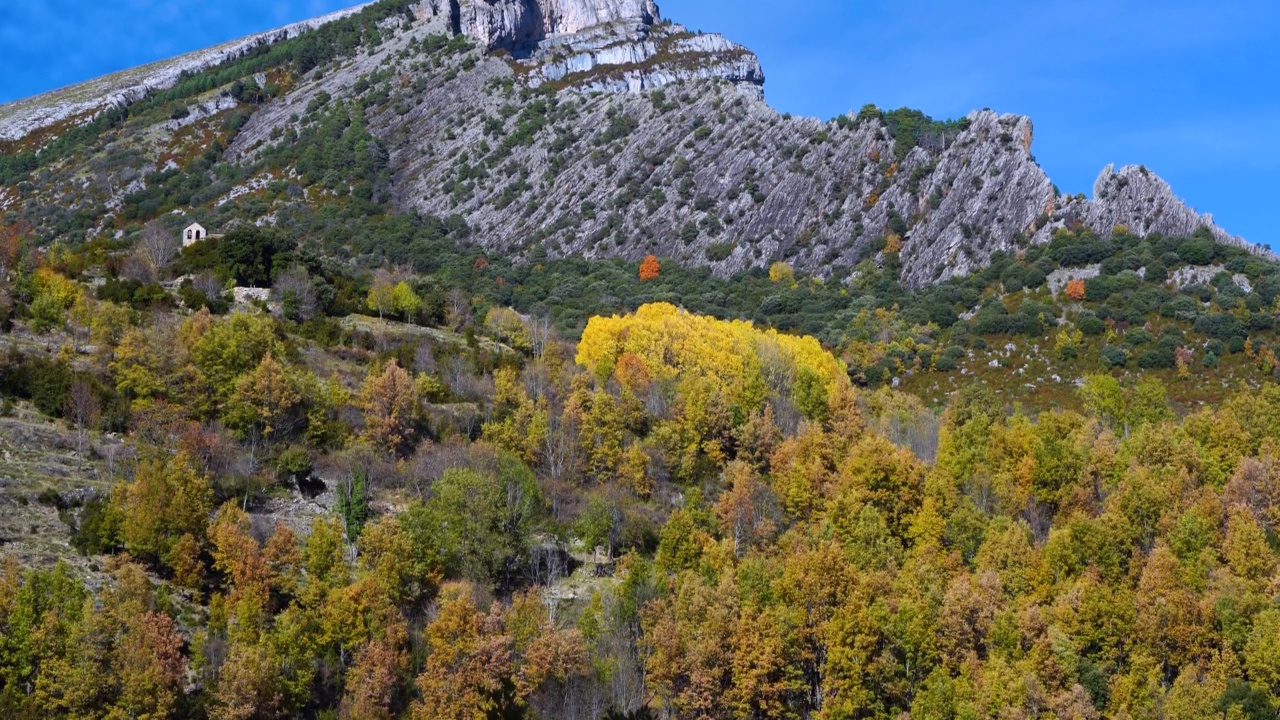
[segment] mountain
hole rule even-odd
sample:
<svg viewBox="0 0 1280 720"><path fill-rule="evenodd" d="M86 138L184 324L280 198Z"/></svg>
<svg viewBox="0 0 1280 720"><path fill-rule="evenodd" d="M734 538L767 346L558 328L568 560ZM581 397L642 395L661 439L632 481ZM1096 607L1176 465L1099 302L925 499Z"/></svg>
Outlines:
<svg viewBox="0 0 1280 720"><path fill-rule="evenodd" d="M383 0L355 11L10 106L0 158L0 718L655 718L1278 718L1280 663L1280 265L1223 233L1141 166L1102 172L1092 199L1060 197L1031 156L1031 121L984 110L952 122L870 107L827 123L781 116L762 102L763 74L747 49L664 22L649 1Z"/></svg>
<svg viewBox="0 0 1280 720"><path fill-rule="evenodd" d="M484 250L512 257L640 258L650 253L688 265L707 265L720 277L784 260L800 272L842 281L861 260L879 257L888 237L901 244L902 283L914 288L984 268L993 255L1048 242L1059 228L1188 236L1204 225L1217 241L1275 259L1268 251L1231 235L1185 205L1165 182L1141 166L1103 170L1090 198L1060 194L1032 155L1032 120L982 109L958 121L937 122L915 111L868 108L828 122L779 114L764 100L764 74L754 54L718 35L694 33L663 18L652 0L404 0L383 2L0 108L0 137L11 169L0 176L0 210L20 214L50 237L119 230L161 208L120 217L130 195L147 192L206 153L244 172L220 174L207 162L192 183L219 191L190 193L163 209L199 214L282 181L299 187L260 208L254 222L270 221L291 204L313 202L319 177L278 152L338 108L361 107L380 171L368 196L399 211L463 218ZM308 36L327 42L314 63L291 56L293 75L268 61L291 39L305 42ZM33 150L78 134L94 138L60 153ZM468 39L468 47L442 42L449 36ZM92 168L89 178L73 171L78 164Z"/></svg>

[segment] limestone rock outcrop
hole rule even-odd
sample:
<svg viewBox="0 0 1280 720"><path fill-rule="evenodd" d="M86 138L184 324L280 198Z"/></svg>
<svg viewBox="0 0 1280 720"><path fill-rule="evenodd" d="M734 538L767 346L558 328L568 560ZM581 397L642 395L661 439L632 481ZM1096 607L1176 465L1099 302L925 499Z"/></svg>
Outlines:
<svg viewBox="0 0 1280 720"><path fill-rule="evenodd" d="M765 75L755 54L717 34L696 34L679 25L663 21L658 6L651 0L427 0L419 6L419 17L447 18L453 29L471 38L487 51L507 53L518 72L533 86L554 83L586 91L643 92L681 81L700 79L723 79L754 95L761 96Z"/></svg>
<svg viewBox="0 0 1280 720"><path fill-rule="evenodd" d="M1275 255L1268 249L1231 235L1217 225L1211 214L1201 214L1186 205L1174 192L1170 185L1144 166L1124 166L1117 171L1113 165L1108 165L1100 174L1093 185L1093 198L1081 209L1070 207L1064 215L1082 221L1097 233L1106 234L1119 225L1124 225L1138 235L1157 233L1173 236L1188 236L1201 227L1207 228L1219 243L1242 248L1276 259Z"/></svg>
<svg viewBox="0 0 1280 720"><path fill-rule="evenodd" d="M451 12L458 13L457 30L473 38L488 50L504 49L518 51L552 36L575 34L588 29L617 22L633 21L653 25L659 18L659 10L652 0L463 0L455 5L451 4Z"/></svg>

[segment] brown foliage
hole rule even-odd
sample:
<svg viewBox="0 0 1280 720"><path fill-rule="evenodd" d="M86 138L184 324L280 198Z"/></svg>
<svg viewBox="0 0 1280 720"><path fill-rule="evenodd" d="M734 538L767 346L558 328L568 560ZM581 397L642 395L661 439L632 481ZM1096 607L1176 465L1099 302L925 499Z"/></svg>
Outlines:
<svg viewBox="0 0 1280 720"><path fill-rule="evenodd" d="M1166 545L1158 545L1151 553L1143 570L1138 588L1136 637L1154 656L1164 661L1168 667L1176 668L1200 658L1207 628L1195 594L1181 578L1179 561Z"/></svg>
<svg viewBox="0 0 1280 720"><path fill-rule="evenodd" d="M388 627L385 636L370 643L357 652L354 663L347 675L346 693L340 707L339 716L345 720L372 720L392 717L392 710L398 696L402 691L402 678L408 669L409 659L406 649L407 631L403 623L396 623Z"/></svg>
<svg viewBox="0 0 1280 720"><path fill-rule="evenodd" d="M262 619L261 614L265 610L269 597L270 574L259 544L249 533L249 517L232 501L223 506L208 530L208 537L213 546L212 552L216 568L230 578L232 586L228 601L228 607L238 618L242 626L254 626Z"/></svg>
<svg viewBox="0 0 1280 720"><path fill-rule="evenodd" d="M416 720L447 718L454 720L484 720L498 707L494 696L501 687L504 679L510 676L511 660L507 637L500 632L501 618L485 614L476 607L471 586L464 584L445 585L435 620L428 625L425 634L430 650L422 672L416 680L421 699L413 706L411 716Z"/></svg>
<svg viewBox="0 0 1280 720"><path fill-rule="evenodd" d="M1243 460L1224 490L1224 502L1230 505L1239 505L1246 508L1266 527L1274 531L1280 524L1280 462L1267 447L1259 459L1248 458Z"/></svg>
<svg viewBox="0 0 1280 720"><path fill-rule="evenodd" d="M736 460L729 463L724 469L724 481L729 487L716 504L715 512L725 530L726 535L732 538L735 554L741 557L753 546L770 540L776 528L776 503L768 486L761 482L753 468L746 462Z"/></svg>
<svg viewBox="0 0 1280 720"><path fill-rule="evenodd" d="M379 372L372 372L363 385L360 398L364 411L366 437L375 444L388 451L397 452L409 440L418 414L419 396L412 377L393 360Z"/></svg>
<svg viewBox="0 0 1280 720"><path fill-rule="evenodd" d="M4 279L15 266L19 256L23 239L31 233L30 227L22 223L14 225L0 225L0 279Z"/></svg>
<svg viewBox="0 0 1280 720"><path fill-rule="evenodd" d="M113 669L121 683L120 698L117 705L124 717L169 717L174 711L182 690L182 685L187 663L182 653L183 639L171 618L163 613L148 612L132 617L126 621L126 631L121 639Z"/></svg>
<svg viewBox="0 0 1280 720"><path fill-rule="evenodd" d="M209 708L208 714L211 720L251 720L255 718L277 717L282 713L283 697L277 683L279 672L278 662L268 647L236 643L231 650L226 662L221 668L219 680L213 694L213 706Z"/></svg>

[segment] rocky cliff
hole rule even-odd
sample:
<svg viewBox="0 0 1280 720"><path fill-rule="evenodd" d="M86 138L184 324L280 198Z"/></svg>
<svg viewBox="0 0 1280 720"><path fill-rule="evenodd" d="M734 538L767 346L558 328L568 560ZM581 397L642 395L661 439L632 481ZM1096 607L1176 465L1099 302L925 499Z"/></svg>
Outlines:
<svg viewBox="0 0 1280 720"><path fill-rule="evenodd" d="M694 34L679 25L663 21L658 6L650 0L427 0L417 7L420 18L447 18L453 29L472 38L486 51L508 53L515 69L531 87L551 83L590 91L637 92L654 89L674 82L711 78L726 80L753 94L760 95L765 79L757 57L748 50L716 34Z"/></svg>
<svg viewBox="0 0 1280 720"><path fill-rule="evenodd" d="M720 276L785 260L798 270L840 281L862 260L883 260L883 248L899 249L904 282L915 287L981 268L993 254L1049 240L1055 228L1086 226L1106 235L1121 224L1138 233L1189 234L1204 224L1223 242L1266 252L1230 235L1180 202L1168 185L1144 168L1106 169L1089 200L1060 194L1032 156L1033 128L1029 118L981 111L955 122L935 122L916 112L867 110L828 122L781 115L764 103L763 74L754 55L720 36L695 34L664 20L650 0L424 0L367 47L294 80L285 94L262 105L226 107L227 93L191 99L191 118L244 114L222 158L242 170L219 173L215 189L193 196L211 212L281 181L298 186L257 211L270 222L292 203L316 201L296 168L264 168L263 154L306 133L336 107L364 107L363 123L380 141L387 160L387 179L374 196L402 211L465 218L476 241L495 254L639 258L648 253L710 268ZM19 209L39 221L38 207L97 207L107 214L93 233L112 224L123 195L149 187L148 172L176 167L173 145L196 130L167 122L153 129L133 128L128 136L147 139L122 161L119 144L76 162L105 167L91 182L73 182L74 168L54 166L33 178L26 195L0 189L0 211ZM462 33L475 43L470 51L441 50L440 33Z"/></svg>

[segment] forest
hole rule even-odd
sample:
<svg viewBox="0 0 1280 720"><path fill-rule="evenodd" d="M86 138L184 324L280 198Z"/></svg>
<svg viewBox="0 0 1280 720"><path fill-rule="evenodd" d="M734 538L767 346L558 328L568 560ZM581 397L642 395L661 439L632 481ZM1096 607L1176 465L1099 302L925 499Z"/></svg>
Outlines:
<svg viewBox="0 0 1280 720"><path fill-rule="evenodd" d="M259 233L241 232L167 256L169 274L275 278L269 302L206 301L222 294L220 282L151 285L111 276L92 281L93 246L60 254L17 241L4 256L10 311L0 383L6 416L67 427L76 459L101 480L90 493L6 493L5 502L47 505L61 516L72 547L92 562L28 566L9 555L0 580L0 702L5 717L682 718L1274 717L1280 700L1280 445L1280 387L1264 376L1200 409L1175 408L1159 376L1089 373L1073 391L1074 409L1025 410L982 382L967 383L936 414L911 394L856 385L856 371L816 339L648 302L627 313L594 316L569 340L549 321L381 271L347 286L308 275L307 258ZM301 517L270 513L273 501L303 494L320 482L322 504ZM143 240L128 255L111 254L111 274L158 268ZM353 326L325 308L385 315ZM668 267L650 262L642 285L658 282Z"/></svg>
<svg viewBox="0 0 1280 720"><path fill-rule="evenodd" d="M1201 230L1185 238L1065 225L1046 243L995 254L980 271L915 290L901 283L902 216L852 264L808 275L779 260L727 276L653 255L601 260L556 255L560 227L539 229L516 258L484 251L464 217L393 211L393 145L369 129L415 83L384 68L358 79L349 97L315 96L297 122L243 159L226 152L257 110L311 74L331 71L408 20L412 2L381 0L363 13L230 61L50 139L0 144L0 200L23 199L0 214L0 718L759 720L1058 718L1274 720L1280 708L1280 266ZM509 170L504 153L545 133L574 101L508 85L512 99L457 166L446 192L467 198L481 176L507 173L512 184L487 202L514 204L537 178ZM953 140L966 123L868 107L823 127L884 122L896 158ZM412 47L415 72L449 74L476 58L464 36L430 35ZM212 96L230 106L175 132L153 158L128 144ZM683 157L676 202L697 208L689 161ZM108 202L93 194L134 165L145 167ZM639 206L668 201L661 188L621 188ZM179 231L200 221L215 235L183 248ZM722 242L705 249L710 262L735 250ZM677 97L654 92L653 105L678 109ZM629 132L621 115L601 135Z"/></svg>

